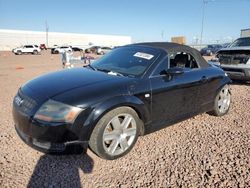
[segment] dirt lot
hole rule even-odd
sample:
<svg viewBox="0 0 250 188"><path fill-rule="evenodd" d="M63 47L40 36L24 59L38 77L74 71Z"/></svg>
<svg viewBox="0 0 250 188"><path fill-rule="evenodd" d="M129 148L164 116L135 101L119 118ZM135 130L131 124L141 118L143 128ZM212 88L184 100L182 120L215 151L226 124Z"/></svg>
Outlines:
<svg viewBox="0 0 250 188"><path fill-rule="evenodd" d="M95 156L89 149L85 155L78 155L56 156L46 155L32 149L22 142L15 132L12 117L12 100L19 87L30 79L47 72L61 69L60 59L59 55L52 55L45 53L36 56L32 55L28 55L16 56L7 52L0 52L0 86L1 90L0 101L1 112L0 113L0 187L114 187L250 187L250 84L234 84L231 86L232 90L232 104L228 115L220 118L203 114L174 125L152 134L140 138L134 148L129 154L122 158L114 161L105 161Z"/></svg>

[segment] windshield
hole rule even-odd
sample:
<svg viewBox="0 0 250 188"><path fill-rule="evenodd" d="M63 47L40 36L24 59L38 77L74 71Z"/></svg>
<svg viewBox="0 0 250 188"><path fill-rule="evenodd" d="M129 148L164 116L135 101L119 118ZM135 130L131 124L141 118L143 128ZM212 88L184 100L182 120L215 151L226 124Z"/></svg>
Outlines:
<svg viewBox="0 0 250 188"><path fill-rule="evenodd" d="M98 60L92 63L91 66L96 69L101 71L118 73L124 75L129 75L138 76L143 74L147 69L159 56L161 52L160 50L151 48L136 46L132 46L134 47L123 47L115 49Z"/></svg>
<svg viewBox="0 0 250 188"><path fill-rule="evenodd" d="M234 41L230 46L231 47L239 47L246 46L250 46L250 37L246 38L240 38Z"/></svg>

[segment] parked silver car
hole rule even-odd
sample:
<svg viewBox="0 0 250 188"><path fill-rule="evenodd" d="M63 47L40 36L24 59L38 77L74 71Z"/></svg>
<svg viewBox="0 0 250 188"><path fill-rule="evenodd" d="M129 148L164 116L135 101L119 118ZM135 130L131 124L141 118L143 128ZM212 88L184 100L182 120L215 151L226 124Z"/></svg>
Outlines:
<svg viewBox="0 0 250 188"><path fill-rule="evenodd" d="M250 81L250 37L243 37L245 38L240 38L236 40L230 45L226 48L224 48L218 51L216 56L217 56L219 63L220 67L228 74L231 79L238 80Z"/></svg>

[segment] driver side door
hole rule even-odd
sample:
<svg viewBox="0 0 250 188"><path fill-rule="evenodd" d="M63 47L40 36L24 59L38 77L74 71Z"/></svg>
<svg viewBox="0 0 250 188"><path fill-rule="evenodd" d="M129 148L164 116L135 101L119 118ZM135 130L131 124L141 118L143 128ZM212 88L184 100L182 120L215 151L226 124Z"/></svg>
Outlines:
<svg viewBox="0 0 250 188"><path fill-rule="evenodd" d="M156 130L184 119L190 117L197 112L197 102L196 98L199 93L200 82L200 78L199 69L187 69L183 68L183 74L173 75L162 74L163 71L170 68L168 61L170 60L166 57L156 69L155 73L150 77L151 92L152 98L151 116L152 118L152 129Z"/></svg>

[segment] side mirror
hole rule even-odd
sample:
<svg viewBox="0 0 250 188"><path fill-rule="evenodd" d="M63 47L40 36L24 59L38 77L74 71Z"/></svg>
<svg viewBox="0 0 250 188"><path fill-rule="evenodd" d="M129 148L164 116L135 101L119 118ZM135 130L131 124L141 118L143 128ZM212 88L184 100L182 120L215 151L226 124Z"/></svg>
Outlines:
<svg viewBox="0 0 250 188"><path fill-rule="evenodd" d="M184 73L184 72L183 68L175 67L174 68L170 68L166 70L165 69L165 74L172 76L176 75L180 75Z"/></svg>

